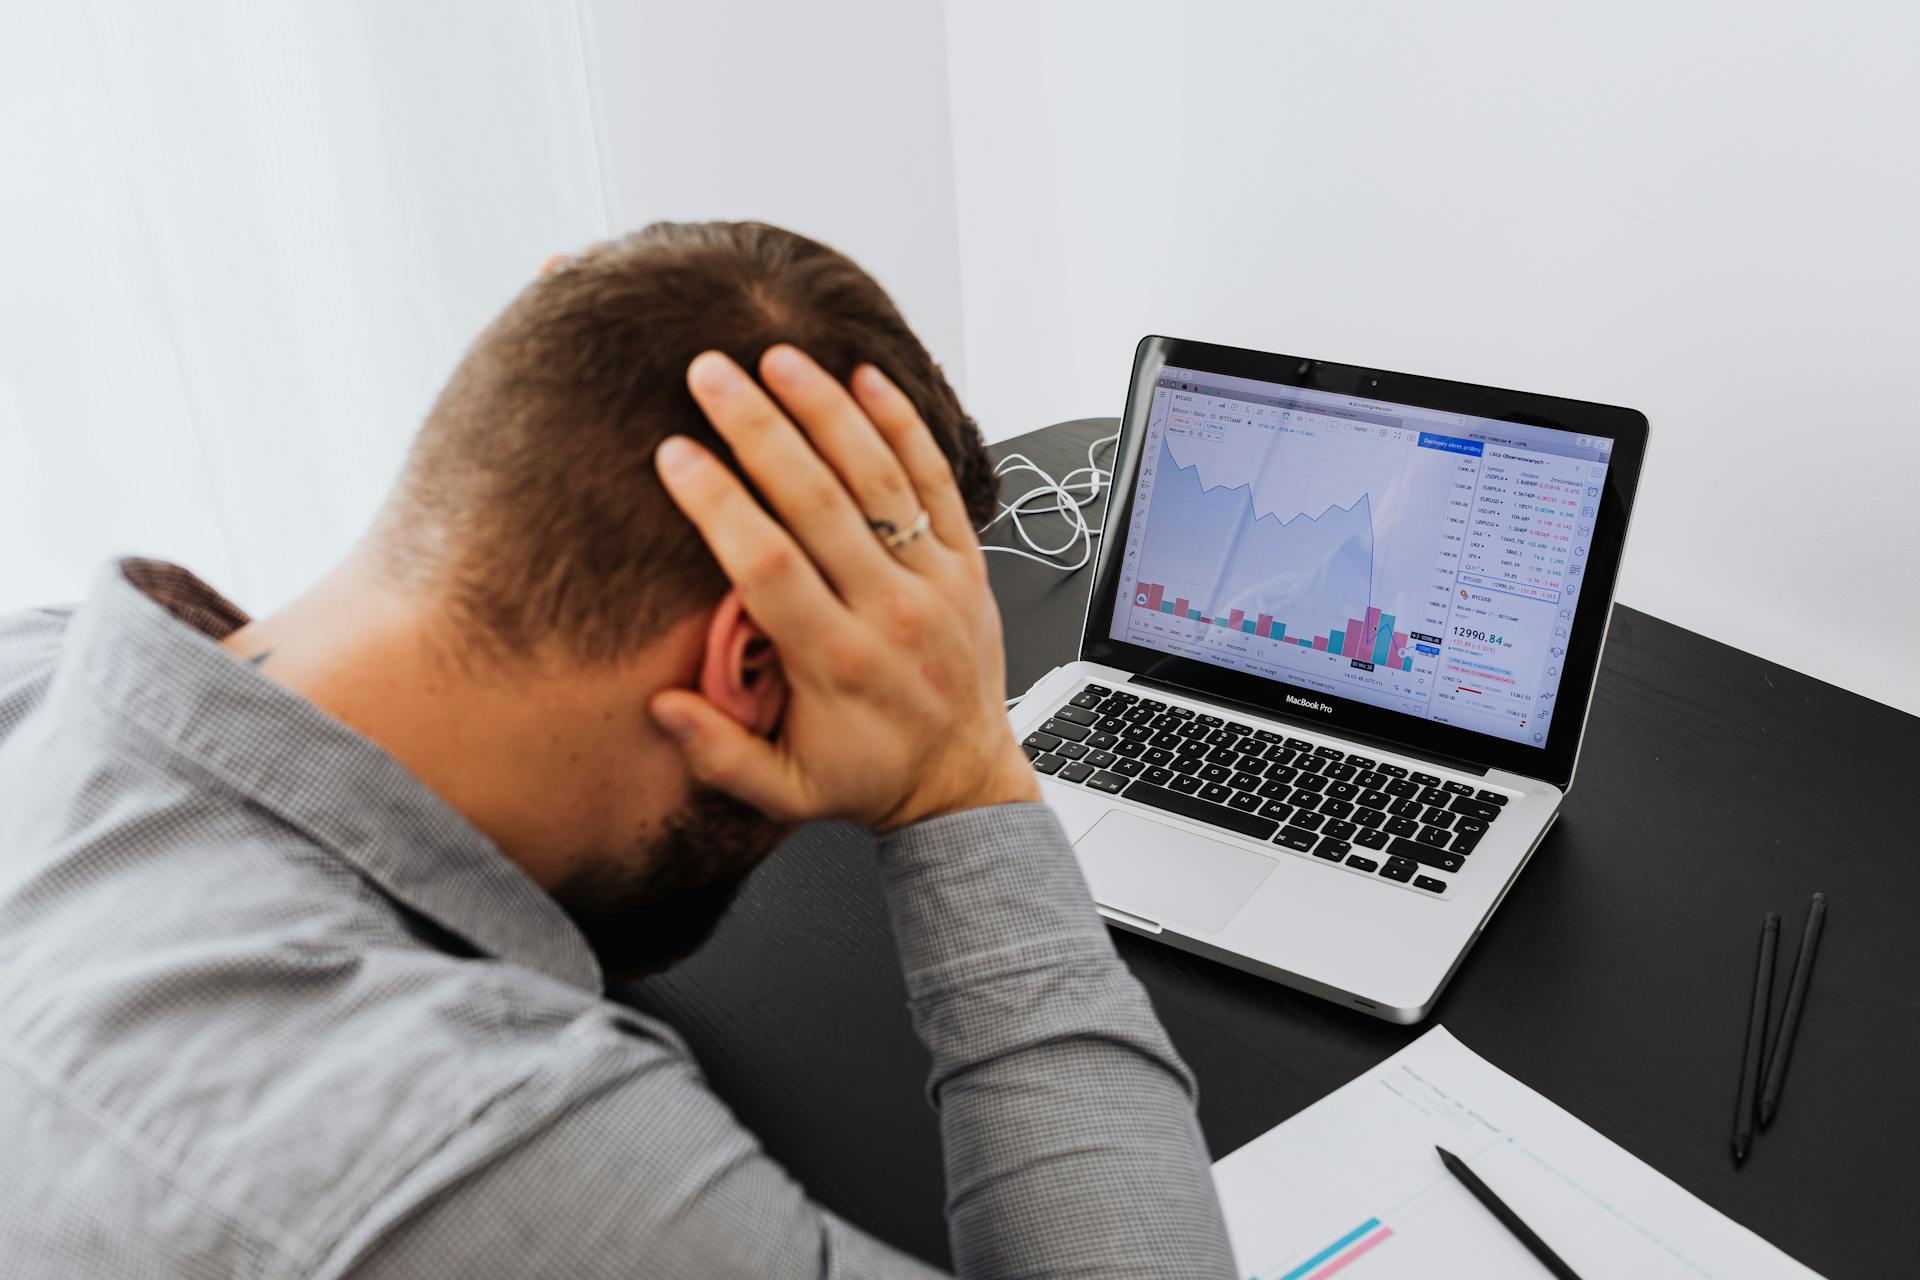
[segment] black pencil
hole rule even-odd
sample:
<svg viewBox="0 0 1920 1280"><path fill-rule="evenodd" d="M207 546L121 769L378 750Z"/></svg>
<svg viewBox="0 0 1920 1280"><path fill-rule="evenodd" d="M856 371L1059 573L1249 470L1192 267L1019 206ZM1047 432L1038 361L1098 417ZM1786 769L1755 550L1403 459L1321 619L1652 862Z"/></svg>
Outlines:
<svg viewBox="0 0 1920 1280"><path fill-rule="evenodd" d="M1735 1117L1732 1148L1736 1163L1743 1162L1748 1154L1752 1140L1762 1055L1780 921L1778 913L1768 911L1764 918Z"/></svg>
<svg viewBox="0 0 1920 1280"><path fill-rule="evenodd" d="M1564 1280L1579 1280L1577 1274L1460 1159L1445 1149L1436 1146L1436 1150L1449 1171L1518 1239L1544 1264L1553 1275Z"/></svg>
<svg viewBox="0 0 1920 1280"><path fill-rule="evenodd" d="M1793 1047L1814 957L1820 938L1826 910L1826 900L1823 893L1814 893L1810 904L1802 940L1791 977L1783 1017L1770 1052L1759 1104L1759 1124L1763 1128L1769 1124L1778 1107L1788 1057Z"/></svg>

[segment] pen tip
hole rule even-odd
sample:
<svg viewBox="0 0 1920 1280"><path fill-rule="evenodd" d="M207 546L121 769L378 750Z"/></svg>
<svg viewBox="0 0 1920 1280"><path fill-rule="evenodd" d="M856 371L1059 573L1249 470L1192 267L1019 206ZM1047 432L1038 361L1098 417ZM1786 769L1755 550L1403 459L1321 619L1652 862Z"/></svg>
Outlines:
<svg viewBox="0 0 1920 1280"><path fill-rule="evenodd" d="M1759 1125L1764 1128L1769 1124L1775 1110L1771 1104L1763 1102L1759 1107L1758 1118Z"/></svg>
<svg viewBox="0 0 1920 1280"><path fill-rule="evenodd" d="M1737 1137L1733 1142L1732 1147L1733 1155L1736 1163L1743 1163L1747 1155L1747 1143Z"/></svg>

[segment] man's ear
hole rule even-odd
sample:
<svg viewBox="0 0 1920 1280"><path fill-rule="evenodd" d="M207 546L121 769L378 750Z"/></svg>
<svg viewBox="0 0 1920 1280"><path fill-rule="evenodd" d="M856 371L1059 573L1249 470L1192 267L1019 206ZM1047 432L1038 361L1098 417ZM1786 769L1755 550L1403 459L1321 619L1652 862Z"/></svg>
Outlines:
<svg viewBox="0 0 1920 1280"><path fill-rule="evenodd" d="M568 260L567 255L555 253L544 260L538 271L538 276L542 278L546 277Z"/></svg>
<svg viewBox="0 0 1920 1280"><path fill-rule="evenodd" d="M737 591L730 589L715 608L708 625L704 654L698 679L699 692L724 713L758 736L769 736L778 725L788 695L778 658L767 636L747 614Z"/></svg>

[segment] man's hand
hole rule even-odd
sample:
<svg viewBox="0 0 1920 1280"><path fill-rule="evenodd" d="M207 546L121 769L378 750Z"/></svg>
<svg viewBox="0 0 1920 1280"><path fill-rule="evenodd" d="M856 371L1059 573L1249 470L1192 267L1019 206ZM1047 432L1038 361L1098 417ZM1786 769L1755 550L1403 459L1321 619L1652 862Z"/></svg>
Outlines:
<svg viewBox="0 0 1920 1280"><path fill-rule="evenodd" d="M650 705L657 723L678 742L692 775L777 817L797 821L838 816L882 831L961 809L1039 798L1037 781L1004 715L1002 630L979 547L947 462L909 400L871 365L855 371L851 393L796 348L769 348L760 373L779 405L724 354L705 352L689 366L690 390L779 520L771 519L737 478L709 452L682 436L662 442L655 463L669 495L697 528L779 655L790 697L776 742L757 738L692 690L663 690ZM908 531L924 508L931 528L895 551L882 544L870 520Z"/></svg>

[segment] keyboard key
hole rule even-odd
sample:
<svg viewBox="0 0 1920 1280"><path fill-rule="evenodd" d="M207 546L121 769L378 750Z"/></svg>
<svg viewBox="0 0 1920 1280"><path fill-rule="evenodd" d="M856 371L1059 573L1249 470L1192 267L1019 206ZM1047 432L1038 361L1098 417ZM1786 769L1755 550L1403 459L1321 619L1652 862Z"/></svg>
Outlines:
<svg viewBox="0 0 1920 1280"><path fill-rule="evenodd" d="M1377 771L1390 778L1399 779L1404 779L1408 777L1408 770L1403 767L1387 763L1382 763L1377 766Z"/></svg>
<svg viewBox="0 0 1920 1280"><path fill-rule="evenodd" d="M1283 743L1287 748L1298 751L1303 750L1311 750L1312 744L1308 741L1296 738L1286 738Z"/></svg>
<svg viewBox="0 0 1920 1280"><path fill-rule="evenodd" d="M1444 829L1450 829L1453 821L1453 815L1444 810L1429 807L1422 816L1421 820L1428 825Z"/></svg>
<svg viewBox="0 0 1920 1280"><path fill-rule="evenodd" d="M1333 782L1328 785L1326 792L1331 798L1343 800L1353 800L1359 793L1359 788L1349 782Z"/></svg>
<svg viewBox="0 0 1920 1280"><path fill-rule="evenodd" d="M1138 780L1133 780L1122 794L1125 798L1181 816L1212 824L1255 839L1266 840L1274 834L1280 825L1271 819L1210 803Z"/></svg>
<svg viewBox="0 0 1920 1280"><path fill-rule="evenodd" d="M1459 817L1454 821L1453 828L1458 833L1479 835L1487 830L1488 824L1481 820L1464 817Z"/></svg>
<svg viewBox="0 0 1920 1280"><path fill-rule="evenodd" d="M1246 735L1254 732L1253 727L1245 723L1229 721L1225 727L1230 731L1240 735Z"/></svg>
<svg viewBox="0 0 1920 1280"><path fill-rule="evenodd" d="M1195 718L1197 722L1210 728L1216 728L1224 725L1224 718L1220 716L1206 713L1196 713Z"/></svg>
<svg viewBox="0 0 1920 1280"><path fill-rule="evenodd" d="M1110 771L1101 771L1094 774L1087 782L1088 787L1115 794L1121 793L1129 781L1126 777Z"/></svg>
<svg viewBox="0 0 1920 1280"><path fill-rule="evenodd" d="M1291 821L1294 826L1304 829L1318 831L1324 821L1323 816L1314 812L1301 810L1297 812Z"/></svg>
<svg viewBox="0 0 1920 1280"><path fill-rule="evenodd" d="M1167 786L1175 776L1171 770L1163 766L1148 766L1142 776L1148 782L1154 785Z"/></svg>
<svg viewBox="0 0 1920 1280"><path fill-rule="evenodd" d="M1085 758L1087 762L1097 769L1109 769L1118 757L1112 751L1097 750L1089 753Z"/></svg>
<svg viewBox="0 0 1920 1280"><path fill-rule="evenodd" d="M1119 717L1110 715L1103 715L1094 727L1100 731L1115 734L1122 732L1127 726L1127 722Z"/></svg>
<svg viewBox="0 0 1920 1280"><path fill-rule="evenodd" d="M1051 751L1058 745L1061 739L1054 735L1036 731L1029 734L1024 741L1025 745L1035 747L1044 752Z"/></svg>
<svg viewBox="0 0 1920 1280"><path fill-rule="evenodd" d="M1378 874L1383 877L1404 883L1409 882L1415 873L1412 866L1391 861L1382 866Z"/></svg>
<svg viewBox="0 0 1920 1280"><path fill-rule="evenodd" d="M1204 763L1196 756L1177 756L1169 767L1177 774L1197 776Z"/></svg>
<svg viewBox="0 0 1920 1280"><path fill-rule="evenodd" d="M1223 747L1215 747L1208 751L1205 758L1210 762L1230 767L1235 766L1240 758L1239 753Z"/></svg>
<svg viewBox="0 0 1920 1280"><path fill-rule="evenodd" d="M1206 783L1226 783L1233 775L1233 770L1217 764L1206 764L1199 770L1199 775Z"/></svg>
<svg viewBox="0 0 1920 1280"><path fill-rule="evenodd" d="M1375 872L1378 868L1379 864L1375 861L1358 854L1353 854L1346 859L1346 865L1351 866L1361 871L1369 873Z"/></svg>
<svg viewBox="0 0 1920 1280"><path fill-rule="evenodd" d="M1266 799L1284 799L1290 794L1292 789L1285 781L1277 779L1269 779L1257 789L1257 794Z"/></svg>
<svg viewBox="0 0 1920 1280"><path fill-rule="evenodd" d="M1374 769L1368 769L1360 772L1355 780L1362 788L1377 788L1387 780L1387 776Z"/></svg>
<svg viewBox="0 0 1920 1280"><path fill-rule="evenodd" d="M1449 780L1442 784L1443 789L1451 793L1470 796L1474 794L1474 788L1468 784L1462 782Z"/></svg>
<svg viewBox="0 0 1920 1280"><path fill-rule="evenodd" d="M1211 745L1216 746L1229 745L1238 741L1240 735L1235 734L1225 729L1215 729L1205 735L1207 742Z"/></svg>
<svg viewBox="0 0 1920 1280"><path fill-rule="evenodd" d="M1343 861L1345 857L1351 850L1351 845L1342 840L1331 838L1323 838L1313 851L1315 856L1335 861Z"/></svg>
<svg viewBox="0 0 1920 1280"><path fill-rule="evenodd" d="M1255 774L1243 771L1234 773L1227 785L1241 791L1252 792L1261 785L1261 779Z"/></svg>
<svg viewBox="0 0 1920 1280"><path fill-rule="evenodd" d="M1070 759L1078 759L1086 756L1089 752L1088 748L1082 743L1067 741L1062 741L1054 748L1055 752Z"/></svg>
<svg viewBox="0 0 1920 1280"><path fill-rule="evenodd" d="M1387 808L1387 812L1393 816L1411 819L1417 819L1425 812L1426 806L1421 805L1416 799L1402 799L1391 803Z"/></svg>
<svg viewBox="0 0 1920 1280"><path fill-rule="evenodd" d="M1168 714L1184 720L1193 720L1197 714L1191 708L1172 706L1168 708Z"/></svg>
<svg viewBox="0 0 1920 1280"><path fill-rule="evenodd" d="M1355 754L1348 754L1346 758L1348 762L1360 768L1367 769L1372 769L1376 762L1370 758Z"/></svg>
<svg viewBox="0 0 1920 1280"><path fill-rule="evenodd" d="M1363 806L1356 809L1352 816L1352 820L1359 826L1363 828L1379 828L1385 820L1385 814L1380 810Z"/></svg>
<svg viewBox="0 0 1920 1280"><path fill-rule="evenodd" d="M1201 740L1190 738L1178 739L1173 749L1176 755L1192 758L1203 761L1209 750Z"/></svg>
<svg viewBox="0 0 1920 1280"><path fill-rule="evenodd" d="M1236 767L1243 772L1257 777L1262 776L1267 772L1267 762L1254 756L1242 753Z"/></svg>
<svg viewBox="0 0 1920 1280"><path fill-rule="evenodd" d="M1462 855L1402 838L1396 838L1389 846L1388 852L1396 857L1446 871L1457 871L1463 863Z"/></svg>
<svg viewBox="0 0 1920 1280"><path fill-rule="evenodd" d="M1307 774L1298 778L1296 785L1300 788L1315 792L1324 791L1328 785L1327 779L1322 776L1313 774Z"/></svg>
<svg viewBox="0 0 1920 1280"><path fill-rule="evenodd" d="M1411 837L1417 834L1419 827L1418 823L1405 817L1393 817L1388 819L1384 825L1385 831L1390 835L1398 837Z"/></svg>
<svg viewBox="0 0 1920 1280"><path fill-rule="evenodd" d="M1139 704L1142 707L1155 712L1164 712L1167 708L1167 704L1151 698L1141 698Z"/></svg>
<svg viewBox="0 0 1920 1280"><path fill-rule="evenodd" d="M1227 801L1228 807L1245 812L1257 812L1262 802L1251 792L1236 791Z"/></svg>
<svg viewBox="0 0 1920 1280"><path fill-rule="evenodd" d="M1358 828L1352 822L1330 818L1320 830L1327 836L1342 840L1350 840L1357 834Z"/></svg>
<svg viewBox="0 0 1920 1280"><path fill-rule="evenodd" d="M1275 765L1269 768L1266 776L1284 783L1293 783L1300 775L1297 769L1279 765Z"/></svg>
<svg viewBox="0 0 1920 1280"><path fill-rule="evenodd" d="M1089 747L1098 750L1111 750L1118 742L1117 736L1111 733L1100 731L1095 731L1084 740Z"/></svg>
<svg viewBox="0 0 1920 1280"><path fill-rule="evenodd" d="M1165 748L1156 746L1148 746L1144 751L1142 758L1150 765L1167 765L1173 758L1173 753Z"/></svg>
<svg viewBox="0 0 1920 1280"><path fill-rule="evenodd" d="M1028 744L1022 742L1022 749L1029 761L1036 759L1042 753L1039 749Z"/></svg>
<svg viewBox="0 0 1920 1280"><path fill-rule="evenodd" d="M1456 833L1450 847L1452 851L1463 855L1470 854L1475 849L1482 838L1482 833L1472 832L1470 833Z"/></svg>
<svg viewBox="0 0 1920 1280"><path fill-rule="evenodd" d="M1454 797L1438 786L1428 786L1420 792L1419 798L1423 804L1433 806L1446 806Z"/></svg>
<svg viewBox="0 0 1920 1280"><path fill-rule="evenodd" d="M1097 708L1106 700L1104 691L1097 691L1090 689L1077 695L1070 702L1071 707L1078 710L1091 710Z"/></svg>
<svg viewBox="0 0 1920 1280"><path fill-rule="evenodd" d="M1295 761L1295 767L1306 773L1320 773L1324 768L1327 762L1322 758L1302 752Z"/></svg>
<svg viewBox="0 0 1920 1280"><path fill-rule="evenodd" d="M1444 893L1447 887L1446 882L1430 876L1422 875L1416 875L1412 882L1417 887L1435 893Z"/></svg>
<svg viewBox="0 0 1920 1280"><path fill-rule="evenodd" d="M1384 849L1389 844L1390 838L1384 831L1364 828L1357 832L1354 838L1354 842L1369 849Z"/></svg>
<svg viewBox="0 0 1920 1280"><path fill-rule="evenodd" d="M1354 810L1354 805L1350 801L1333 798L1329 798L1320 805L1318 811L1331 818L1347 818Z"/></svg>
<svg viewBox="0 0 1920 1280"><path fill-rule="evenodd" d="M1277 800L1268 800L1263 803L1258 811L1263 816L1268 817L1280 822L1286 822L1294 812L1292 806Z"/></svg>
<svg viewBox="0 0 1920 1280"><path fill-rule="evenodd" d="M1051 754L1044 754L1033 761L1033 766L1038 773L1050 775L1060 770L1068 761L1063 757Z"/></svg>
<svg viewBox="0 0 1920 1280"><path fill-rule="evenodd" d="M1312 810L1316 808L1323 798L1320 794L1306 789L1300 788L1293 791L1289 797L1290 802L1303 809Z"/></svg>
<svg viewBox="0 0 1920 1280"><path fill-rule="evenodd" d="M1118 760L1111 766L1113 771L1126 777L1131 778L1140 775L1146 767L1139 760L1122 758Z"/></svg>
<svg viewBox="0 0 1920 1280"><path fill-rule="evenodd" d="M1275 744L1283 743L1282 736L1272 731L1263 729L1253 730L1253 736L1264 742Z"/></svg>
<svg viewBox="0 0 1920 1280"><path fill-rule="evenodd" d="M1423 826L1419 832L1416 838L1420 843L1434 847L1444 849L1451 843L1452 837L1448 832L1439 828L1430 826Z"/></svg>
<svg viewBox="0 0 1920 1280"><path fill-rule="evenodd" d="M1134 724L1125 729L1121 736L1124 740L1139 742L1143 744L1150 743L1157 733L1143 724Z"/></svg>
<svg viewBox="0 0 1920 1280"><path fill-rule="evenodd" d="M1192 795L1198 792L1204 784L1197 776L1187 775L1178 775L1168 785L1170 790L1185 795Z"/></svg>
<svg viewBox="0 0 1920 1280"><path fill-rule="evenodd" d="M1483 802L1498 806L1502 806L1508 803L1509 797L1500 793L1482 789L1475 792L1475 798Z"/></svg>
<svg viewBox="0 0 1920 1280"><path fill-rule="evenodd" d="M1320 837L1313 832L1289 825L1281 830L1276 842L1297 851L1309 852L1318 844Z"/></svg>
<svg viewBox="0 0 1920 1280"><path fill-rule="evenodd" d="M1140 742L1123 739L1112 748L1118 755L1131 759L1137 759L1143 755L1147 749Z"/></svg>
<svg viewBox="0 0 1920 1280"><path fill-rule="evenodd" d="M1085 726L1093 726L1100 718L1096 712L1076 705L1071 705L1060 708L1055 714L1053 718Z"/></svg>
<svg viewBox="0 0 1920 1280"><path fill-rule="evenodd" d="M1361 806L1381 810L1385 810L1391 802L1389 797L1385 792L1378 789L1363 789L1356 799Z"/></svg>
<svg viewBox="0 0 1920 1280"><path fill-rule="evenodd" d="M1497 818L1500 809L1494 805L1466 797L1453 797L1449 808L1455 814L1490 822Z"/></svg>
<svg viewBox="0 0 1920 1280"><path fill-rule="evenodd" d="M1324 771L1326 776L1337 781L1346 782L1354 778L1359 771L1349 763L1330 764Z"/></svg>
<svg viewBox="0 0 1920 1280"><path fill-rule="evenodd" d="M1217 803L1224 803L1233 793L1229 788L1215 783L1204 784L1198 794L1202 800Z"/></svg>
<svg viewBox="0 0 1920 1280"><path fill-rule="evenodd" d="M1064 766L1057 774L1062 780L1076 783L1082 782L1093 774L1093 768L1082 761L1074 761Z"/></svg>
<svg viewBox="0 0 1920 1280"><path fill-rule="evenodd" d="M1045 722L1039 727L1039 731L1059 737L1076 741L1084 740L1092 731L1081 724L1062 720L1056 717Z"/></svg>
<svg viewBox="0 0 1920 1280"><path fill-rule="evenodd" d="M1327 746L1319 746L1314 749L1316 755L1335 761L1344 759L1344 754L1341 750Z"/></svg>
<svg viewBox="0 0 1920 1280"><path fill-rule="evenodd" d="M1439 786L1441 780L1438 776L1416 771L1409 775L1412 781L1423 786Z"/></svg>
<svg viewBox="0 0 1920 1280"><path fill-rule="evenodd" d="M1409 780L1404 778L1393 778L1386 785L1384 789L1391 795L1404 798L1417 796L1420 788Z"/></svg>

